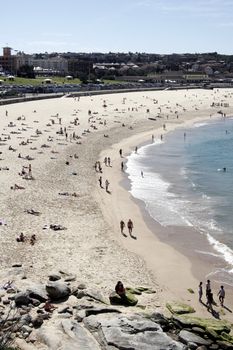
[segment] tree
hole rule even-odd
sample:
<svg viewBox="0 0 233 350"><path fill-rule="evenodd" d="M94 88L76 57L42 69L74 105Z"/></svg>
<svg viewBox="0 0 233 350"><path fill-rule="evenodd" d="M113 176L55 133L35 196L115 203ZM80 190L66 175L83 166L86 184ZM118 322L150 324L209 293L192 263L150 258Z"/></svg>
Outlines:
<svg viewBox="0 0 233 350"><path fill-rule="evenodd" d="M85 84L88 82L88 74L83 72L78 72L78 74L77 75L81 82Z"/></svg>
<svg viewBox="0 0 233 350"><path fill-rule="evenodd" d="M35 74L33 68L33 66L29 65L24 65L20 66L20 67L17 73L18 78L19 77L32 78L34 79L35 78Z"/></svg>

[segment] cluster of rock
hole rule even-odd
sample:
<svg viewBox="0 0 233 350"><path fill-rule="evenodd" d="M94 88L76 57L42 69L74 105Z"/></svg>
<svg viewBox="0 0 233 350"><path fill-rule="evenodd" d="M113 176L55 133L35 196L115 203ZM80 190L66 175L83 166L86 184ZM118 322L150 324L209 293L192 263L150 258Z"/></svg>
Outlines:
<svg viewBox="0 0 233 350"><path fill-rule="evenodd" d="M136 288L127 288L126 297L121 298L113 291L106 300L98 288L88 288L85 284L75 282L75 276L67 275L61 280L61 274L49 276L49 281L45 284L36 284L28 281L25 290L19 291L15 288L1 289L0 295L1 299L0 306L0 345L11 341L21 349L28 350L38 349L67 350L81 349L86 350L112 350L116 349L131 350L147 350L166 349L179 350L196 349L200 350L209 349L215 350L226 349L233 349L233 338L229 335L231 328L227 322L215 320L207 320L180 314L194 311L189 306L169 303L168 308L172 313L172 317L166 317L159 313L153 312L145 312L142 307L125 307L131 305L136 305L138 301L136 295L140 296L143 293L154 293L151 289L142 287ZM55 307L47 310L45 306L48 300Z"/></svg>

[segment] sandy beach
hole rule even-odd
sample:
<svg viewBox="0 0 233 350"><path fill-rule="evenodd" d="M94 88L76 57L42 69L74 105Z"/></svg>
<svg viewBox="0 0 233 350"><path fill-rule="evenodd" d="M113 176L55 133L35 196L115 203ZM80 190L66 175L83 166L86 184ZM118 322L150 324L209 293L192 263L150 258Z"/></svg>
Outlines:
<svg viewBox="0 0 233 350"><path fill-rule="evenodd" d="M200 261L190 247L187 251L184 238L186 231L182 228L164 228L151 219L140 202L132 198L128 190L130 185L126 173L121 170L121 162L126 168L126 157L142 144L151 142L152 134L156 141L178 127L190 127L194 122L222 116L217 112L221 110L229 117L233 112L232 101L233 91L229 90L197 90L140 92L72 98L64 97L58 99L14 104L0 107L0 144L1 208L0 245L1 281L7 280L6 269L17 263L22 263L26 274L30 279L44 281L49 273L64 270L75 274L79 280L100 286L107 295L114 287L118 280L122 280L125 285L144 285L153 287L157 293L146 297L144 301L147 307L164 310L167 300L179 300L193 304L198 315L210 317L210 313L198 301L197 289L200 279L205 283L211 265L219 262L208 259ZM126 223L130 217L134 221L133 238L129 236L126 229L127 237L121 234L119 223L123 219ZM232 290L226 286L226 305L233 310L233 303L230 297ZM229 107L209 107L213 103L229 103ZM200 244L198 234L193 232L194 241L193 246ZM112 166L106 166L103 162L105 157L110 157ZM98 160L101 164L102 173L95 170L95 164ZM25 242L16 241L21 232L25 237ZM226 311L224 317L232 321L231 312ZM109 181L109 193L105 191L105 179ZM102 176L104 189L99 186L99 176ZM212 282L215 295L219 287ZM189 294L187 288L192 288L196 294ZM31 235L35 235L35 242L30 243ZM121 148L123 157L118 153Z"/></svg>

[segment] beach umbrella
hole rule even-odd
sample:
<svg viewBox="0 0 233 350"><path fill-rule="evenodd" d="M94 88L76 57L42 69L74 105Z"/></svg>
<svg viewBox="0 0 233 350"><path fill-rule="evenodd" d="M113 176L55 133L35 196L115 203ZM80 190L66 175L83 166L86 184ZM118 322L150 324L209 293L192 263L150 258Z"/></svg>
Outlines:
<svg viewBox="0 0 233 350"><path fill-rule="evenodd" d="M52 80L48 78L47 78L43 80L45 81L44 82L48 84L52 82Z"/></svg>

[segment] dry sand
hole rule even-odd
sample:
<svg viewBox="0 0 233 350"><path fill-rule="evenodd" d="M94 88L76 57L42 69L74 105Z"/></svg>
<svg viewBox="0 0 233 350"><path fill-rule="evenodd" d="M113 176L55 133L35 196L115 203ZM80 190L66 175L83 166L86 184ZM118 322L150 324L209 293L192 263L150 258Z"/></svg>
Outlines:
<svg viewBox="0 0 233 350"><path fill-rule="evenodd" d="M171 246L157 238L162 229L150 220L146 214L121 183L122 179L126 180L126 175L121 172L121 160L118 149L123 149L124 157L144 142L150 142L152 133L156 139L165 133L162 127L165 122L167 131L185 124L190 125L195 120L207 119L211 115L221 117L216 113L221 109L228 115L232 114L233 108L209 107L212 102L228 102L232 104L232 90L191 90L187 91L170 91L142 92L75 98L62 98L51 100L22 103L0 107L0 159L0 167L7 170L1 170L1 219L7 224L0 226L0 260L2 271L1 276L6 279L4 269L18 262L23 264L26 275L32 279L45 281L49 273L64 270L76 274L78 280L100 285L105 293L111 292L117 280L122 280L126 286L146 285L155 288L157 293L145 300L146 305L163 309L166 301L171 299L189 301L196 307L198 314L209 316L205 308L197 303L197 293L198 277L202 275L204 283L208 270L208 264L204 266L183 254L179 247ZM129 217L133 218L135 239L121 235L119 225L121 218L126 221ZM100 175L110 182L111 195L99 187L98 179ZM26 174L31 163L33 180L24 179L19 175L24 165ZM99 158L104 173L95 173L94 165ZM60 224L68 229L55 231L48 227L52 224ZM16 238L22 231L28 239L25 243L17 242ZM105 167L103 160L105 156L111 157L112 167ZM24 212L30 208L42 214L37 216ZM66 127L68 138L57 133L62 128ZM36 243L32 246L29 241L32 234L36 234ZM9 189L16 184L25 188L15 190ZM194 295L188 294L187 287L196 290ZM68 196L58 194L62 192L68 192ZM147 119L159 116L156 121ZM70 137L75 131L75 139ZM26 155L34 159L26 160ZM225 317L230 318L231 314L227 313ZM77 197L71 196L75 192Z"/></svg>

